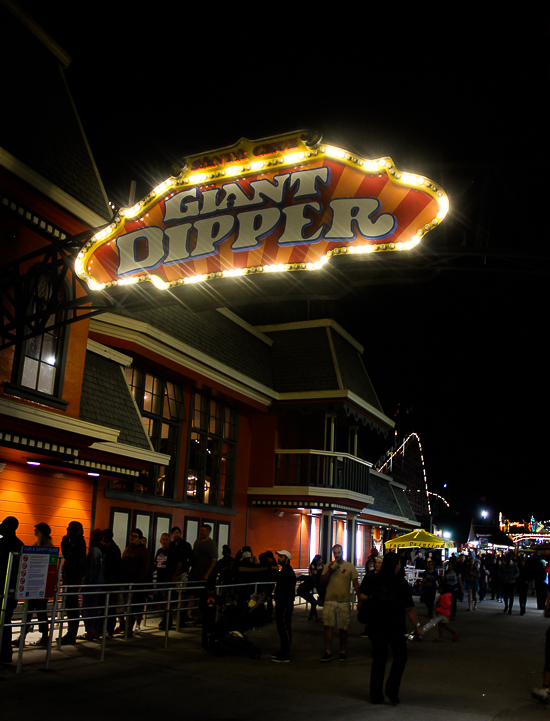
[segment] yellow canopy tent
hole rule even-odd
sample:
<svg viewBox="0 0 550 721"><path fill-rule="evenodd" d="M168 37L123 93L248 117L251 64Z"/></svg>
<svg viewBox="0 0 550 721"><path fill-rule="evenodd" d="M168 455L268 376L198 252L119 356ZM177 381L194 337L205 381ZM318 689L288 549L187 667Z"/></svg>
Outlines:
<svg viewBox="0 0 550 721"><path fill-rule="evenodd" d="M385 542L386 549L397 548L414 548L418 547L427 548L451 548L455 545L453 541L436 536L422 529L418 529L402 536Z"/></svg>

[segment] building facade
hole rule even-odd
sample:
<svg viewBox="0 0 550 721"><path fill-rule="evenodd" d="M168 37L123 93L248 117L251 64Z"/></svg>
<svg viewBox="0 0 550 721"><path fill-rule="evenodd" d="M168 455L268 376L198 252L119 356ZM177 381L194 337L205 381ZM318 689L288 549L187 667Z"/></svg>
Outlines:
<svg viewBox="0 0 550 721"><path fill-rule="evenodd" d="M30 86L14 82L10 88L20 115L3 128L0 143L0 227L2 234L2 346L0 360L0 513L19 517L21 539L31 542L35 523L46 521L58 543L69 521L80 520L86 529L112 527L119 545L126 546L130 527L141 527L153 551L161 534L177 524L192 543L202 522L211 523L218 546L228 542L234 551L248 543L257 555L264 550L290 549L296 567L305 567L317 551L328 557L332 543L342 543L347 558L361 565L373 546L382 549L382 541L418 526L402 485L375 470L371 462L373 438L394 426L381 407L362 361L363 348L333 319L252 326L228 308L190 311L180 296L134 288L123 303L102 293L94 297L73 273L75 256L91 229L103 226L110 218L106 196L61 71L70 60L53 41L2 6L3 26L19 36L18 79L27 78ZM20 97L24 86L44 112L33 114Z"/></svg>

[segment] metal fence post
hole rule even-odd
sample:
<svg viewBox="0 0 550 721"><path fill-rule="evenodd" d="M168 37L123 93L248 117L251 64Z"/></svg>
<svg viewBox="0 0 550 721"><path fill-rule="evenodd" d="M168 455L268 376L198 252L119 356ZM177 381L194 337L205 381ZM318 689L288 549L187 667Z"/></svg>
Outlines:
<svg viewBox="0 0 550 721"><path fill-rule="evenodd" d="M28 612L28 601L24 600L22 623L20 627L20 635L17 666L16 674L20 674L22 669L22 661L25 642L25 634L26 624Z"/></svg>
<svg viewBox="0 0 550 721"><path fill-rule="evenodd" d="M169 632L171 624L172 615L171 608L171 597L172 589L170 588L168 589L167 606L165 626L165 637L164 648L167 649L169 642Z"/></svg>
<svg viewBox="0 0 550 721"><path fill-rule="evenodd" d="M104 609L104 613L102 637L101 661L104 661L105 657L105 653L107 630L107 622L109 613L110 597L110 591L107 591L106 595L106 599Z"/></svg>
<svg viewBox="0 0 550 721"><path fill-rule="evenodd" d="M132 584L130 584L129 587L128 599L126 611L125 620L124 640L127 641L128 635L128 629L130 618L130 609L132 601L133 595L132 588Z"/></svg>
<svg viewBox="0 0 550 721"><path fill-rule="evenodd" d="M58 571L51 616L50 621L50 627L47 648L45 667L45 670L49 670L49 664L50 660L54 634L60 588L61 572L62 565L59 561Z"/></svg>
<svg viewBox="0 0 550 721"><path fill-rule="evenodd" d="M8 564L4 586L0 619L0 648L1 646L3 636L9 591L9 583L13 566L13 560L16 554L18 557L20 554L9 553Z"/></svg>

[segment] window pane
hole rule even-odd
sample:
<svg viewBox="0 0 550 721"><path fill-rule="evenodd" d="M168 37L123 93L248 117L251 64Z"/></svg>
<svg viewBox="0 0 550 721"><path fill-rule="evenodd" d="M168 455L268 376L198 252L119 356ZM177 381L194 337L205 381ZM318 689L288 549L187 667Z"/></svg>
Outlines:
<svg viewBox="0 0 550 721"><path fill-rule="evenodd" d="M147 412L151 412L153 404L153 388L154 380L152 374L145 374L144 382L143 405L143 410Z"/></svg>
<svg viewBox="0 0 550 721"><path fill-rule="evenodd" d="M152 397L152 403L151 412L156 415L161 416L162 414L162 396L156 393L157 388L158 390L158 385L159 384L155 383L155 391Z"/></svg>
<svg viewBox="0 0 550 721"><path fill-rule="evenodd" d="M209 429L210 433L217 435L222 435L222 420L221 418L222 408L221 404L217 402L212 400L210 403L210 420Z"/></svg>
<svg viewBox="0 0 550 721"><path fill-rule="evenodd" d="M160 421L153 419L149 419L149 434L154 450L160 452L160 440L159 436L160 426Z"/></svg>
<svg viewBox="0 0 550 721"><path fill-rule="evenodd" d="M43 336L38 336L28 340L25 347L25 355L38 360L40 356Z"/></svg>
<svg viewBox="0 0 550 721"><path fill-rule="evenodd" d="M219 477L220 453L221 441L209 437L207 442L205 472L205 503L218 506Z"/></svg>
<svg viewBox="0 0 550 721"><path fill-rule="evenodd" d="M47 334L43 336L42 356L41 360L46 363L53 366L56 362L56 358L57 338L52 334Z"/></svg>
<svg viewBox="0 0 550 721"><path fill-rule="evenodd" d="M142 383L143 379L141 370L133 366L125 367L125 373L133 395L137 405L140 410L143 408L143 404Z"/></svg>
<svg viewBox="0 0 550 721"><path fill-rule="evenodd" d="M163 416L175 421L184 419L183 394L180 386L167 381L166 385L163 408Z"/></svg>
<svg viewBox="0 0 550 721"><path fill-rule="evenodd" d="M38 361L27 357L24 361L23 369L22 378L21 382L23 386L31 388L36 389L38 370L39 366Z"/></svg>
<svg viewBox="0 0 550 721"><path fill-rule="evenodd" d="M171 409L170 404L170 392L168 387L172 385L168 381L166 384L166 388L163 400L162 414L164 418L169 419L172 417Z"/></svg>
<svg viewBox="0 0 550 721"><path fill-rule="evenodd" d="M236 440L237 424L237 411L234 409L226 407L225 410L224 437L231 440Z"/></svg>
<svg viewBox="0 0 550 721"><path fill-rule="evenodd" d="M204 437L196 433L192 433L191 438L189 460L189 467L187 481L187 489L186 494L188 500L203 502L204 488L204 462L205 450Z"/></svg>
<svg viewBox="0 0 550 721"><path fill-rule="evenodd" d="M208 399L197 392L195 395L195 402L193 423L194 427L198 428L202 430L207 430L208 412Z"/></svg>
<svg viewBox="0 0 550 721"><path fill-rule="evenodd" d="M226 407L220 402L196 392L194 400L193 429L190 439L190 446L187 499L215 506L231 507L233 503L234 483L234 473L236 446L234 442L223 442L221 438L236 442L238 419L238 412L234 409ZM208 428L208 433L204 432Z"/></svg>
<svg viewBox="0 0 550 721"><path fill-rule="evenodd" d="M44 393L53 394L53 389L55 377L55 366L52 366L45 363L41 363L40 366L39 376L37 390Z"/></svg>

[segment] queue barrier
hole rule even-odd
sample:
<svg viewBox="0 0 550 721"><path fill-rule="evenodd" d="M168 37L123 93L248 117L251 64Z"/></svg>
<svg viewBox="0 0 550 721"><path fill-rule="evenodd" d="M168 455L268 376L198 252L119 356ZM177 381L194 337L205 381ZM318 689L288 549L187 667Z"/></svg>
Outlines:
<svg viewBox="0 0 550 721"><path fill-rule="evenodd" d="M161 613L158 605L165 605L168 611L168 618L175 618L175 630L180 631L180 615L197 609L200 592L204 587L204 582L181 581L173 582L150 582L102 584L89 585L65 584L61 582L61 573L62 563L59 562L57 581L51 608L46 610L49 631L46 649L45 669L49 670L52 648L61 649L64 626L72 621L85 621L85 617L81 616L81 610L102 612L92 617L95 621L102 621L100 660L105 661L108 619L125 619L124 641L128 640L128 626L127 619L132 619L141 613L147 618L147 609L153 608L156 613ZM4 623L4 600L3 601L0 622L0 644L5 626L21 630L21 639L25 635L24 630L27 626L38 622L28 620L28 600L22 601L22 612L14 614L21 620L13 620L8 624ZM238 587L254 588L254 593L258 594L264 586L274 587L275 580L242 583L233 583L216 586L216 592L220 595ZM82 607L67 608L66 602L68 597L77 595L81 598L87 596L100 596L102 600L101 604ZM20 675L25 647L24 642L19 644L16 673ZM20 554L11 553L6 576L6 587L15 560ZM295 569L298 585L308 573L308 569ZM167 591L166 602L152 598L153 592ZM170 623L166 623L164 634L164 648L168 649L169 639ZM296 596L294 605L308 605L303 598ZM352 609L356 603L356 597L352 586L351 593ZM127 597L122 605L118 602L120 595ZM75 617L67 616L73 610L78 612ZM142 597L136 601L133 595L138 593ZM195 605L191 605L190 598L198 600ZM59 635L54 639L56 628ZM4 593L4 599L8 596Z"/></svg>
<svg viewBox="0 0 550 721"><path fill-rule="evenodd" d="M158 606L165 606L168 618L175 619L175 630L179 630L181 614L198 609L199 594L204 587L204 582L194 582L190 581L122 583L90 585L62 584L61 579L62 563L59 563L56 587L51 607L47 609L47 621L49 630L46 648L45 670L49 669L52 649L61 650L64 625L74 621L80 622L86 618L81 616L81 610L101 612L89 617L102 622L100 661L105 659L108 619L125 620L124 641L128 640L128 620L142 613L147 619L148 609L153 608L155 615L163 613ZM37 622L28 620L28 601L23 601L21 613L14 614L18 620L14 619L8 624L4 623L4 601L0 622L0 643L5 627L11 627L12 631L19 628L22 637L27 626ZM262 582L234 583L216 586L216 592L221 595L239 587L253 588L255 594L261 592L262 587L273 587L275 582L271 580ZM87 605L83 609L80 604L71 609L67 607L67 598L77 595L81 598L87 596L101 596L101 603L97 605ZM20 642L17 661L17 674L21 673L25 644ZM164 649L168 648L169 640L170 623L167 622L164 634ZM6 580L10 578L12 564L20 554L11 554ZM166 601L153 598L153 592L166 591ZM121 595L125 597L124 604L119 603ZM140 597L136 602L135 595L139 593ZM74 618L67 614L76 612ZM297 602L304 601L297 597ZM57 629L58 637L54 638Z"/></svg>

